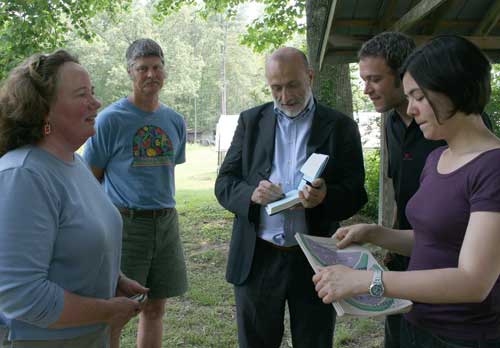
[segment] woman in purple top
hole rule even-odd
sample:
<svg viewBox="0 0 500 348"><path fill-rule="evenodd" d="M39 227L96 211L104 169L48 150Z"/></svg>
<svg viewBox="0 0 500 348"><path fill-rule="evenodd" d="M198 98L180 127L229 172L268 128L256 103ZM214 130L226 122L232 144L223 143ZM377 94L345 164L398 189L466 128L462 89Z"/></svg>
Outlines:
<svg viewBox="0 0 500 348"><path fill-rule="evenodd" d="M455 36L439 36L411 54L403 67L403 83L405 93L409 101L408 114L413 116L426 138L432 140L444 139L449 146L437 149L429 155L421 177L420 188L408 204L406 213L414 230L394 230L382 226L362 224L339 229L335 235L340 240L339 247L344 247L354 242L359 243L369 242L412 258L407 272L378 272L355 270L337 265L322 269L313 279L319 296L326 303L360 294L401 298L414 301L413 310L404 316L401 332L401 346L407 348L458 347L500 347L500 227L500 140L485 127L480 116L490 97L490 62L475 45L463 38Z"/></svg>

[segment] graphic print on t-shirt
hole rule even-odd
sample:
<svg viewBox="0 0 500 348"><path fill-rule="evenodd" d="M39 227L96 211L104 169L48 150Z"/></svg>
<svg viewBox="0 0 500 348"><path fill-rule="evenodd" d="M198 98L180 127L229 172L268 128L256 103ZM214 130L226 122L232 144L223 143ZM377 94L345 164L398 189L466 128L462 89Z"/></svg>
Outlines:
<svg viewBox="0 0 500 348"><path fill-rule="evenodd" d="M133 159L132 166L136 167L139 166L164 166L173 165L174 149L171 141L165 132L159 127L152 125L146 125L139 129L138 129L133 138Z"/></svg>

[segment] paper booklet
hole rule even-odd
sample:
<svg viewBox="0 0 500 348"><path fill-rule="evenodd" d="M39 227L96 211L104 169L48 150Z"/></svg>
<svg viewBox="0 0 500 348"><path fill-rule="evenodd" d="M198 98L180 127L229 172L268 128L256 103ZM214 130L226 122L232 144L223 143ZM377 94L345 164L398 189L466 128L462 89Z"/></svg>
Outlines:
<svg viewBox="0 0 500 348"><path fill-rule="evenodd" d="M300 202L299 191L303 189L305 185L309 184L320 176L325 167L329 157L328 155L313 153L309 157L299 171L304 175L296 189L285 193L285 197L281 199L268 204L265 208L268 215L272 215L292 207Z"/></svg>
<svg viewBox="0 0 500 348"><path fill-rule="evenodd" d="M296 232L295 237L308 260L315 272L321 267L337 264L341 264L354 269L362 269L371 270L377 268L383 270L383 269L368 249L359 245L351 245L343 249L338 249L336 246L337 240L332 238L318 237L297 233ZM384 297L378 298L367 294L337 301L332 303L336 311L338 316L368 317L409 312L412 306L412 302L408 300Z"/></svg>

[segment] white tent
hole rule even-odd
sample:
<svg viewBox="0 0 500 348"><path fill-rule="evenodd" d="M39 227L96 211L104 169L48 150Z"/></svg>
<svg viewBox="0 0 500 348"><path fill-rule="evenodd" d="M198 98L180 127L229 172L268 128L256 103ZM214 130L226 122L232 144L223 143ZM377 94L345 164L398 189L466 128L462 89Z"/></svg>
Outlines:
<svg viewBox="0 0 500 348"><path fill-rule="evenodd" d="M354 114L354 118L358 123L358 127L360 132L362 145L364 149L372 149L380 147L380 125L381 115L376 112L358 112Z"/></svg>
<svg viewBox="0 0 500 348"><path fill-rule="evenodd" d="M216 128L216 146L218 154L218 166L221 165L225 155L230 146L233 136L237 126L239 115L221 115L217 123Z"/></svg>

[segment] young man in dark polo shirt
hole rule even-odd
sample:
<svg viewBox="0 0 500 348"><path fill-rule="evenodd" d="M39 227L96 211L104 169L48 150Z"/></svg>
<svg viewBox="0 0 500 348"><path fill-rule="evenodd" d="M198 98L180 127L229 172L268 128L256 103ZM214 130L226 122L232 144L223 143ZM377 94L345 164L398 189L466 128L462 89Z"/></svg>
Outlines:
<svg viewBox="0 0 500 348"><path fill-rule="evenodd" d="M405 212L406 206L409 200L418 189L420 176L428 154L438 147L447 144L443 141L434 141L426 140L414 119L407 114L408 103L404 94L401 80L398 72L405 59L416 47L413 39L404 34L396 32L382 32L363 44L358 54L360 75L365 83L364 93L368 95L374 106L376 111L381 113L390 112L385 122L385 129L389 166L388 175L393 181L397 211L396 220L393 227L399 229L412 229L407 219ZM401 315L387 316L385 327L385 348L400 348L399 332ZM386 258L386 266L393 271L403 271L407 269L409 258L393 253L389 253ZM487 115L483 115L483 120L490 130L491 123Z"/></svg>

